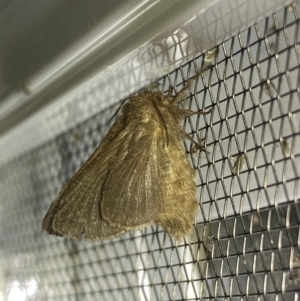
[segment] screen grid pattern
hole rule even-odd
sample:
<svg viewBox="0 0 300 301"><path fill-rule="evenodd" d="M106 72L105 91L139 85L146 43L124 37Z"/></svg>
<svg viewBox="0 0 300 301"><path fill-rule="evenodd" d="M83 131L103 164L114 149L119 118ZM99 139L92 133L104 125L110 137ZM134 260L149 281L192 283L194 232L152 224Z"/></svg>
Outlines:
<svg viewBox="0 0 300 301"><path fill-rule="evenodd" d="M161 90L167 93L169 85L173 86L173 93L180 90L186 82L201 70L205 70L188 90L183 106L192 110L212 110L210 114L186 118L183 124L184 129L192 138L205 146L206 152L195 152L192 143L188 140L184 141L189 160L197 172L196 182L199 208L191 235L179 243L175 243L160 227L153 225L108 241L92 243L48 236L41 232L41 222L50 205L62 187L79 168L102 140L112 123L111 118L119 107L117 103L41 145L0 165L0 278L4 300L203 300L298 300L300 287L300 208L299 204L300 154L299 126L300 120L300 8L295 4L287 7L217 46L209 53L203 54L157 81Z"/></svg>

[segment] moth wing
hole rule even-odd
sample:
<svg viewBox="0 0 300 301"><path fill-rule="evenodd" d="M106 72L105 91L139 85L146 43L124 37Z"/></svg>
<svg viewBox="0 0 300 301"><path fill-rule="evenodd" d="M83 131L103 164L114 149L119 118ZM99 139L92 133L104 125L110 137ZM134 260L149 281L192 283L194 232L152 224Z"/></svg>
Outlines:
<svg viewBox="0 0 300 301"><path fill-rule="evenodd" d="M161 160L163 160L163 154L162 147L164 138L162 134L158 134L152 131L150 124L148 128L134 128L131 140L128 144L127 152L113 164L103 188L103 194L101 204L101 209L104 219L115 225L121 225L124 227L132 227L139 228L153 221L158 214L160 210L161 187L160 183L159 168L161 168Z"/></svg>
<svg viewBox="0 0 300 301"><path fill-rule="evenodd" d="M123 146L123 137L126 137L124 133L124 121L121 116L112 127L102 142L91 156L82 167L78 170L51 205L43 221L42 230L52 234L78 239L84 234L84 240L95 241L105 238L110 238L115 237L129 230L129 228L113 226L103 220L100 209L101 190L107 174L108 168L111 164L118 149Z"/></svg>
<svg viewBox="0 0 300 301"><path fill-rule="evenodd" d="M82 190L81 194L68 195L67 197L68 204L62 205L62 200L66 199L66 195L62 192L52 204L43 222L43 230L50 234L55 234L59 236L69 237L75 239L80 239L84 233L84 239L88 241L97 241L101 239L113 238L127 231L126 229L113 226L103 220L100 214L98 202L96 199L99 195L89 195L89 190Z"/></svg>

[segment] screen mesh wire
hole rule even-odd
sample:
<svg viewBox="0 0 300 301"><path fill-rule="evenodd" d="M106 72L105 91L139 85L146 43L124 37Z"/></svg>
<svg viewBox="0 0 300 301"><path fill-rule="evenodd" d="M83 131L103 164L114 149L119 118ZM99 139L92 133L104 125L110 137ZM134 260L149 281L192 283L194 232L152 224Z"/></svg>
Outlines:
<svg viewBox="0 0 300 301"><path fill-rule="evenodd" d="M84 162L103 138L111 125L110 119L120 104L115 104L41 145L2 164L0 168L0 268L0 280L3 299L16 300L242 300L298 300L300 284L299 180L300 56L299 6L291 5L276 13L217 46L212 60L203 54L171 73L158 80L159 88L165 92L171 84L177 92L186 81L210 62L213 66L201 76L189 90L184 106L193 110L214 108L210 115L188 117L184 122L184 130L199 142L203 137L208 153L192 153L192 143L184 141L192 166L197 169L197 195L200 207L191 235L184 242L176 244L158 226L151 226L139 231L128 233L114 240L97 243L76 242L66 239L41 235L41 222L50 204L65 183ZM237 159L244 161L237 169Z"/></svg>

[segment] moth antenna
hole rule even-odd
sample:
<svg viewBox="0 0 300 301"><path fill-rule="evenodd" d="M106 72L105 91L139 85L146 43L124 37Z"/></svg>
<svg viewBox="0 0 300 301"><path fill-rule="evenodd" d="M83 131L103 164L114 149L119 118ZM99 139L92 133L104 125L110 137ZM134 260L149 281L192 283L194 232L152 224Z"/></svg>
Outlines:
<svg viewBox="0 0 300 301"><path fill-rule="evenodd" d="M165 132L166 139L167 145L168 147L169 143L169 137L167 127L164 119L158 107L157 106L157 105L153 99L151 99L152 102L155 109L156 110L160 120L162 122Z"/></svg>
<svg viewBox="0 0 300 301"><path fill-rule="evenodd" d="M120 105L116 111L112 116L109 121L112 121L115 116L116 118L116 116L120 111L122 107L127 100L128 99L126 99L122 101Z"/></svg>
<svg viewBox="0 0 300 301"><path fill-rule="evenodd" d="M112 121L113 118L116 117L116 116L120 111L122 107L127 100L133 99L137 97L138 96L134 95L130 97L123 100L120 105L116 111L110 119L109 121Z"/></svg>

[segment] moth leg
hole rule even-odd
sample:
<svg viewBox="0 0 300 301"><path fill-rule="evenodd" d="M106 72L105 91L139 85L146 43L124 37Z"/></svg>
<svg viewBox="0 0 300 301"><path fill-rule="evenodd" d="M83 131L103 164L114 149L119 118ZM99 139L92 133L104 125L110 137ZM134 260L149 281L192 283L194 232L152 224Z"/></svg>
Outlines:
<svg viewBox="0 0 300 301"><path fill-rule="evenodd" d="M194 153L196 153L199 149L200 151L201 152L205 152L206 154L210 154L210 150L209 152L204 144L205 138L202 138L200 144L198 143L193 145L191 152Z"/></svg>
<svg viewBox="0 0 300 301"><path fill-rule="evenodd" d="M206 153L208 153L208 152L205 147L202 143L204 140L205 142L205 138L203 138L202 137L201 142L200 144L194 140L191 136L186 133L187 132L182 131L182 133L183 137L189 140L195 144L195 146L196 150L192 152L196 152L198 150L202 151Z"/></svg>
<svg viewBox="0 0 300 301"><path fill-rule="evenodd" d="M184 97L183 92L187 90L199 76L201 76L205 71L209 70L212 66L210 63L209 65L201 69L200 72L199 72L189 80L187 82L179 92L177 92L171 102L171 104L177 104L181 102ZM169 97L169 94L168 95Z"/></svg>
<svg viewBox="0 0 300 301"><path fill-rule="evenodd" d="M194 111L182 109L180 109L180 113L184 114L185 116L200 115L206 115L210 114L213 110L213 108L209 109L211 110L205 111Z"/></svg>
<svg viewBox="0 0 300 301"><path fill-rule="evenodd" d="M189 80L187 82L184 86L180 91L176 93L174 97L170 103L173 104L177 104L179 103L183 100L184 96L183 92L187 90L193 83L198 76L198 74L196 78L194 77L196 76L193 77Z"/></svg>
<svg viewBox="0 0 300 301"><path fill-rule="evenodd" d="M201 144L198 143L186 133L187 132L182 131L183 135L183 137L188 139L194 143L195 145L196 150L192 151L195 152L198 150L208 153L209 153L203 145L202 143L205 138L201 139ZM199 111L183 110L185 109L180 110L182 114L183 114L186 116L191 116L196 114L199 115L205 115L210 114L213 110L213 108L209 109L211 110L205 111Z"/></svg>

